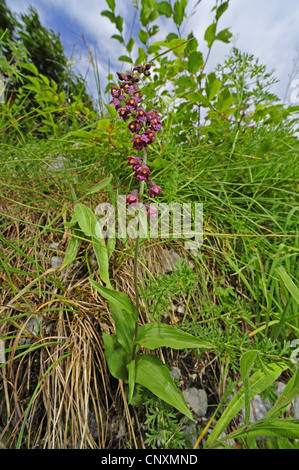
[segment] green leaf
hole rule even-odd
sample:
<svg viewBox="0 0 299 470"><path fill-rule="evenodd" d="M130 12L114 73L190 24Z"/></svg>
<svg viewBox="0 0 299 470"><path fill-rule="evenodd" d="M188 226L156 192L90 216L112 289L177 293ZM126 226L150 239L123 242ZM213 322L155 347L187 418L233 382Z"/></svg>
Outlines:
<svg viewBox="0 0 299 470"><path fill-rule="evenodd" d="M148 36L146 32L144 30L140 29L138 33L139 38L141 42L145 45L146 45L147 40Z"/></svg>
<svg viewBox="0 0 299 470"><path fill-rule="evenodd" d="M108 366L109 370L113 377L126 381L128 377L127 366L130 360L129 356L124 349L120 344L115 334L109 335L103 332L103 338L105 349L104 353Z"/></svg>
<svg viewBox="0 0 299 470"><path fill-rule="evenodd" d="M110 120L108 119L102 119L98 121L96 130L107 130L108 127L110 123Z"/></svg>
<svg viewBox="0 0 299 470"><path fill-rule="evenodd" d="M156 3L156 7L159 14L167 17L171 17L172 13L172 9L170 3L169 3L166 1L162 1L158 3Z"/></svg>
<svg viewBox="0 0 299 470"><path fill-rule="evenodd" d="M108 288L111 288L110 280L109 275L109 260L108 249L106 245L104 240L93 236L92 239L93 244L93 248L95 255L96 256L99 268L99 273L101 278L105 283Z"/></svg>
<svg viewBox="0 0 299 470"><path fill-rule="evenodd" d="M227 9L229 5L229 2L227 1L223 3L217 8L216 13L216 20L218 21L219 19Z"/></svg>
<svg viewBox="0 0 299 470"><path fill-rule="evenodd" d="M272 437L285 437L291 439L299 439L299 419L283 419L275 418L270 420L263 419L257 422L249 424L248 426L242 426L237 430L227 435L225 439L231 439L243 437L243 438Z"/></svg>
<svg viewBox="0 0 299 470"><path fill-rule="evenodd" d="M215 40L219 40L225 43L229 43L232 36L232 34L227 28L221 31L216 35Z"/></svg>
<svg viewBox="0 0 299 470"><path fill-rule="evenodd" d="M283 392L278 398L276 402L272 408L266 413L264 417L265 419L272 418L286 408L288 404L292 402L299 394L299 368L297 368L295 375L290 379L285 388Z"/></svg>
<svg viewBox="0 0 299 470"><path fill-rule="evenodd" d="M97 221L97 219L95 215L90 208L81 203L76 203L74 206L74 212L77 219L79 225L83 233L88 237L92 238L95 234L95 228Z"/></svg>
<svg viewBox="0 0 299 470"><path fill-rule="evenodd" d="M192 32L188 35L187 40L189 41L186 47L186 52L189 53L193 51L197 51L198 43L197 39L194 37Z"/></svg>
<svg viewBox="0 0 299 470"><path fill-rule="evenodd" d="M192 103L200 103L202 106L207 107L211 107L211 105L208 99L199 92L193 92L186 95L186 99L187 99Z"/></svg>
<svg viewBox="0 0 299 470"><path fill-rule="evenodd" d="M205 39L207 43L209 48L211 48L212 45L215 40L216 28L216 23L212 23L206 30L205 32L204 39Z"/></svg>
<svg viewBox="0 0 299 470"><path fill-rule="evenodd" d="M206 442L205 448L209 448L212 447L233 418L237 415L244 406L245 402L245 390L243 386L237 393L228 405L217 422ZM262 392L275 382L275 381L287 367L285 364L281 365L275 363L266 368L265 372L259 371L255 372L249 379L249 398L251 399L256 395Z"/></svg>
<svg viewBox="0 0 299 470"><path fill-rule="evenodd" d="M129 355L131 355L133 346L133 342L135 330L135 321L132 315L123 309L117 308L113 303L109 303L110 311L115 324L115 329L117 338L119 342L123 347Z"/></svg>
<svg viewBox="0 0 299 470"><path fill-rule="evenodd" d="M36 75L40 74L39 73L37 67L31 62L19 62L19 66L22 68L23 68L32 72ZM26 77L29 78L29 77L30 76Z"/></svg>
<svg viewBox="0 0 299 470"><path fill-rule="evenodd" d="M169 347L173 349L198 348L205 349L215 349L212 344L190 334L184 332L170 325L158 323L149 323L139 327L138 332L138 337L137 342L142 346L152 350L161 347Z"/></svg>
<svg viewBox="0 0 299 470"><path fill-rule="evenodd" d="M119 57L118 60L121 61L125 62L130 63L132 64L133 62L131 58L127 56L123 55Z"/></svg>
<svg viewBox="0 0 299 470"><path fill-rule="evenodd" d="M132 315L135 320L136 318L136 310L129 298L126 294L118 291L106 288L102 286L95 281L90 278L90 282L95 289L107 300L108 300L110 304L113 304L116 308L124 310Z"/></svg>
<svg viewBox="0 0 299 470"><path fill-rule="evenodd" d="M74 207L74 212L77 219L79 225L83 233L92 241L93 245L93 249L96 256L99 268L100 277L105 283L110 288L109 269L109 265L108 250L104 240L98 237L97 238L96 230L97 218L90 208L81 203L76 203Z"/></svg>
<svg viewBox="0 0 299 470"><path fill-rule="evenodd" d="M173 19L175 23L179 26L180 26L183 20L184 16L184 6L182 1L176 0L173 7Z"/></svg>
<svg viewBox="0 0 299 470"><path fill-rule="evenodd" d="M114 237L109 237L107 241L108 258L110 259L110 258L114 251L116 243L116 238Z"/></svg>
<svg viewBox="0 0 299 470"><path fill-rule="evenodd" d="M128 376L129 390L128 399L128 403L131 404L134 394L135 387L136 371L136 364L135 360L132 360L127 366Z"/></svg>
<svg viewBox="0 0 299 470"><path fill-rule="evenodd" d="M109 177L104 179L95 185L87 191L87 195L95 193L101 190L107 186L108 186L112 179L112 175Z"/></svg>
<svg viewBox="0 0 299 470"><path fill-rule="evenodd" d="M107 10L105 10L101 12L101 16L104 16L109 18L112 23L115 23L115 16L112 11Z"/></svg>
<svg viewBox="0 0 299 470"><path fill-rule="evenodd" d="M233 97L230 92L228 88L224 88L218 95L217 100L216 107L220 112L224 112L228 110L233 103L234 98Z"/></svg>
<svg viewBox="0 0 299 470"><path fill-rule="evenodd" d="M140 47L139 49L138 47L138 54L139 54L137 59L136 61L136 65L139 64L141 64L146 61L147 55L146 57L146 53L144 49Z"/></svg>
<svg viewBox="0 0 299 470"><path fill-rule="evenodd" d="M121 16L117 16L115 19L115 23L118 30L121 32L123 31L123 18Z"/></svg>
<svg viewBox="0 0 299 470"><path fill-rule="evenodd" d="M107 3L110 9L114 12L115 8L115 0L106 0Z"/></svg>
<svg viewBox="0 0 299 470"><path fill-rule="evenodd" d="M126 45L127 50L131 53L135 42L134 38L131 37L128 42L127 47Z"/></svg>
<svg viewBox="0 0 299 470"><path fill-rule="evenodd" d="M275 269L275 271L278 275L280 279L283 284L287 289L298 305L299 303L299 290L298 288L282 266L279 267Z"/></svg>
<svg viewBox="0 0 299 470"><path fill-rule="evenodd" d="M63 268L68 265L74 261L77 255L78 250L82 236L82 235L81 231L77 228L75 228L71 237L68 244L63 261L62 265L62 269Z"/></svg>
<svg viewBox="0 0 299 470"><path fill-rule="evenodd" d="M187 68L189 72L189 73L194 74L198 72L200 68L204 63L203 56L201 52L199 51L192 51L189 55L188 59Z"/></svg>
<svg viewBox="0 0 299 470"><path fill-rule="evenodd" d="M256 358L258 351L254 350L250 350L242 354L240 361L240 369L242 378L248 377L251 369Z"/></svg>
<svg viewBox="0 0 299 470"><path fill-rule="evenodd" d="M219 92L221 90L222 84L220 80L216 78L216 74L213 72L207 76L207 79L205 87L206 93L209 100L213 100L215 97Z"/></svg>
<svg viewBox="0 0 299 470"><path fill-rule="evenodd" d="M122 36L118 35L113 35L110 37L117 40L121 43L124 44L124 40Z"/></svg>
<svg viewBox="0 0 299 470"><path fill-rule="evenodd" d="M153 355L147 354L137 356L136 361L136 375L135 379L137 383L145 387L158 397L175 408L191 420L193 420L192 414L187 406L185 399L181 391L176 386L171 376L167 366L163 365L160 359Z"/></svg>
<svg viewBox="0 0 299 470"><path fill-rule="evenodd" d="M113 119L116 119L117 115L117 111L114 107L104 103L104 104L110 115Z"/></svg>
<svg viewBox="0 0 299 470"><path fill-rule="evenodd" d="M250 397L249 376L250 372L257 355L257 351L253 350L252 351L248 351L244 353L241 357L240 361L240 365L241 375L243 379L244 389L245 397L244 395L245 413L245 424L248 425L250 418Z"/></svg>

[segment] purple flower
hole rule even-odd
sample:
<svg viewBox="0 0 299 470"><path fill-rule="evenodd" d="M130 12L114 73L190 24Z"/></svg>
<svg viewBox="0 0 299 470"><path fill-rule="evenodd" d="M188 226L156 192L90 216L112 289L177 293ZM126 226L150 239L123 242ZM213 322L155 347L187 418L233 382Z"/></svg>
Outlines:
<svg viewBox="0 0 299 470"><path fill-rule="evenodd" d="M136 111L136 119L140 121L146 121L147 117L147 113L141 108L138 108Z"/></svg>
<svg viewBox="0 0 299 470"><path fill-rule="evenodd" d="M142 150L147 143L148 143L148 139L146 135L144 134L138 134L140 135L136 135L131 141L133 143L133 147L137 150Z"/></svg>
<svg viewBox="0 0 299 470"><path fill-rule="evenodd" d="M148 204L144 204L147 210L147 213L150 218L157 218L158 216L158 208L155 206Z"/></svg>
<svg viewBox="0 0 299 470"><path fill-rule="evenodd" d="M126 104L126 107L131 110L135 110L136 109L138 105L138 102L137 98L131 97L125 100Z"/></svg>
<svg viewBox="0 0 299 470"><path fill-rule="evenodd" d="M116 86L112 86L110 90L110 92L113 98L118 98L121 94L121 90L120 88Z"/></svg>
<svg viewBox="0 0 299 470"><path fill-rule="evenodd" d="M158 119L160 119L158 112L154 109L153 109L149 111L148 110L147 115L149 120L151 120L155 118Z"/></svg>
<svg viewBox="0 0 299 470"><path fill-rule="evenodd" d="M131 133L138 133L140 130L140 126L137 120L135 120L131 121L128 125L128 127Z"/></svg>
<svg viewBox="0 0 299 470"><path fill-rule="evenodd" d="M121 107L122 107L122 103L120 99L115 97L110 101L110 104L115 107L116 111L117 110Z"/></svg>
<svg viewBox="0 0 299 470"><path fill-rule="evenodd" d="M149 120L149 124L151 129L156 131L161 129L162 128L162 124L161 123L157 118L154 118Z"/></svg>
<svg viewBox="0 0 299 470"><path fill-rule="evenodd" d="M126 81L121 85L123 89L123 91L127 94L132 95L137 89L137 84L130 81Z"/></svg>
<svg viewBox="0 0 299 470"><path fill-rule="evenodd" d="M138 191L139 190L133 190L130 194L126 196L126 204L130 205L133 204L138 203L139 201L137 197Z"/></svg>
<svg viewBox="0 0 299 470"><path fill-rule="evenodd" d="M154 142L155 140L155 132L152 130L147 129L145 132L146 138L147 136L148 141L146 145L148 145Z"/></svg>
<svg viewBox="0 0 299 470"><path fill-rule="evenodd" d="M125 121L129 119L130 111L131 110L127 108L129 107L124 106L126 107L120 107L118 110L118 112L119 116L123 118L124 120Z"/></svg>
<svg viewBox="0 0 299 470"><path fill-rule="evenodd" d="M127 158L126 156L128 166L132 166L134 171L138 169L140 167L142 163L142 159L141 157L129 156Z"/></svg>
<svg viewBox="0 0 299 470"><path fill-rule="evenodd" d="M153 180L149 180L148 182L150 186L149 190L148 191L149 196L153 198L157 195L161 194L162 190L160 186L157 186Z"/></svg>
<svg viewBox="0 0 299 470"><path fill-rule="evenodd" d="M146 181L148 178L150 174L150 170L149 169L146 165L142 164L140 167L135 170L135 174L140 181Z"/></svg>
<svg viewBox="0 0 299 470"><path fill-rule="evenodd" d="M139 103L141 100L141 99L143 96L139 90L138 90L133 93L133 97L135 97L138 101Z"/></svg>

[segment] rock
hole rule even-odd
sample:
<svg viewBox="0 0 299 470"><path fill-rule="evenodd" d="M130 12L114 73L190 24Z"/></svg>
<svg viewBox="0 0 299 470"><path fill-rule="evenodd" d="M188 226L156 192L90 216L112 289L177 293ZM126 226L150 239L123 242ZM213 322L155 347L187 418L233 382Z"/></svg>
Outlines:
<svg viewBox="0 0 299 470"><path fill-rule="evenodd" d="M63 258L62 258L58 256L54 256L51 258L51 262L52 268L57 269L58 269L62 266Z"/></svg>
<svg viewBox="0 0 299 470"><path fill-rule="evenodd" d="M192 449L196 443L197 442L198 434L196 423L189 423L191 424L186 424L183 429L183 433L185 438L186 445L185 449Z"/></svg>
<svg viewBox="0 0 299 470"><path fill-rule="evenodd" d="M173 380L175 380L180 381L182 378L181 372L179 368L175 366L171 368L170 373L171 376Z"/></svg>
<svg viewBox="0 0 299 470"><path fill-rule="evenodd" d="M264 416L271 408L272 406L268 398L264 400L263 400L260 395L256 395L251 401L250 399L250 416L249 421L252 422L260 421ZM241 411L243 418L245 418L245 406Z"/></svg>
<svg viewBox="0 0 299 470"><path fill-rule="evenodd" d="M19 341L19 345L28 344L32 341L32 339L31 335L39 335L42 328L43 318L39 315L33 315L29 320L26 325L26 328L23 333L24 335L28 335L28 337L21 337Z"/></svg>
<svg viewBox="0 0 299 470"><path fill-rule="evenodd" d="M202 417L206 415L208 404L207 396L206 392L202 389L198 389L194 387L192 387L183 391L183 393L187 403L191 409L195 414L198 417Z"/></svg>
<svg viewBox="0 0 299 470"><path fill-rule="evenodd" d="M59 242L52 242L49 247L50 249L57 250L59 247Z"/></svg>
<svg viewBox="0 0 299 470"><path fill-rule="evenodd" d="M192 270L194 266L192 262L186 260L179 255L179 254L172 250L163 250L162 255L162 259L163 267L166 273L172 272L174 269L178 269L178 265L180 261L184 261L188 263Z"/></svg>
<svg viewBox="0 0 299 470"><path fill-rule="evenodd" d="M299 421L299 396L296 396L295 400L294 398L294 413L293 417L294 419L298 419Z"/></svg>

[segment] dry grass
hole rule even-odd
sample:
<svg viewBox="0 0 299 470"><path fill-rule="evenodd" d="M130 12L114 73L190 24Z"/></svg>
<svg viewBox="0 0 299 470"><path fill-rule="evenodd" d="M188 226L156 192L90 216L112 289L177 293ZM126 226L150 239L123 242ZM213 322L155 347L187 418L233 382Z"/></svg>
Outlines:
<svg viewBox="0 0 299 470"><path fill-rule="evenodd" d="M1 203L2 223L0 320L0 334L5 341L7 363L0 369L1 378L0 387L1 402L0 409L0 440L8 447L56 449L77 448L131 448L144 446L137 412L128 407L124 390L124 384L113 379L107 369L103 351L102 331L113 332L114 326L107 304L91 287L88 278L90 268L94 278L99 281L96 268L90 255L86 260L86 245L82 244L77 261L62 271L51 267L51 259L53 255L63 256L70 234L64 231L63 216L41 202L28 204L15 193L10 193ZM119 250L111 260L111 277L116 288L127 293L134 302L133 261L132 254ZM146 277L154 278L154 274L163 272L163 245L156 244L142 250L138 273L141 284ZM140 322L148 321L145 305L142 304Z"/></svg>

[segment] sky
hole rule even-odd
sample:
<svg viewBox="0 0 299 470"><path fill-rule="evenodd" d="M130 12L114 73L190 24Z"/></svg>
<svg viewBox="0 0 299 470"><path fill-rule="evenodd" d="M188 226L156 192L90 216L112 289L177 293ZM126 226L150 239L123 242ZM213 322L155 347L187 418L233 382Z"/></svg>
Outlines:
<svg viewBox="0 0 299 470"><path fill-rule="evenodd" d="M228 27L233 35L231 45L217 41L213 46L206 71L211 71L219 63L223 63L228 57L232 46L235 46L243 52L247 52L259 59L259 63L266 65L268 71L275 70L275 75L279 81L271 90L283 101L292 104L293 89L299 82L299 0L230 0L230 6L219 21L218 30ZM92 53L100 74L102 93L107 83L107 76L109 72L114 74L122 66L116 59L125 52L118 41L111 39L111 35L119 33L108 18L101 16L101 11L108 9L106 0L6 0L7 6L16 14L26 12L31 4L37 9L42 25L60 34L67 58L74 61L76 69L83 77L87 77L88 89L92 96L97 97L94 77L89 58L89 49ZM203 38L205 30L212 22L214 16L210 9L215 5L214 0L201 0L195 12L182 27L185 38L191 30L198 41L199 47L205 58L206 46ZM124 18L124 37L129 39L135 10L132 6L132 0L116 0L116 14ZM154 37L154 41L162 40L171 32L175 32L173 21L163 17L159 21L159 33ZM187 13L192 13L198 0L188 0ZM88 48L83 44L82 33L87 43ZM293 69L298 56L298 68Z"/></svg>

